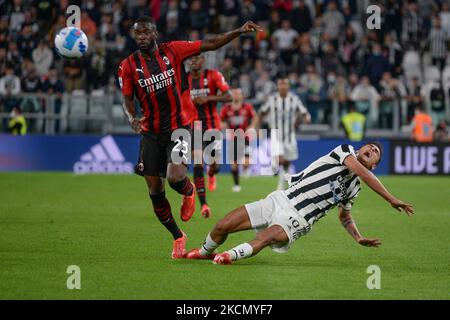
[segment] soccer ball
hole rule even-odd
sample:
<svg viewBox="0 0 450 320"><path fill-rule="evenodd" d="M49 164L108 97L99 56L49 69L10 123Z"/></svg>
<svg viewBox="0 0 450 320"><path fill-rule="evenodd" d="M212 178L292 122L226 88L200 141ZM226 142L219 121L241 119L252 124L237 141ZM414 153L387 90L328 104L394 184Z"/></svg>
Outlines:
<svg viewBox="0 0 450 320"><path fill-rule="evenodd" d="M82 57L86 53L88 49L88 39L84 32L80 29L73 26L64 28L56 35L54 41L56 50L58 54L62 57L69 59L74 59Z"/></svg>

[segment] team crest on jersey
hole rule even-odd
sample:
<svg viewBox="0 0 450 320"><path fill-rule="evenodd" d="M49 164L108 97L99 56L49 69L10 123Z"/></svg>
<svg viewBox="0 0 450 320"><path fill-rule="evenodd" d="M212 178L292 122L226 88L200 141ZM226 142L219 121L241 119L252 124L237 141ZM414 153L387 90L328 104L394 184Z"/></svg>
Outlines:
<svg viewBox="0 0 450 320"><path fill-rule="evenodd" d="M169 65L170 64L170 60L167 58L169 57L163 56L163 60L166 65Z"/></svg>
<svg viewBox="0 0 450 320"><path fill-rule="evenodd" d="M203 82L204 82L203 86L208 86L208 79L206 78L204 78Z"/></svg>

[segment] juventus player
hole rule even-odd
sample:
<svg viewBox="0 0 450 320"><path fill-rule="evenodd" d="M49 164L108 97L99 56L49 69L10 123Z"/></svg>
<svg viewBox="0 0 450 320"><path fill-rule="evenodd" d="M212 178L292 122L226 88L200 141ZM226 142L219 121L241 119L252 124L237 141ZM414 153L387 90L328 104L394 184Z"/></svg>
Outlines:
<svg viewBox="0 0 450 320"><path fill-rule="evenodd" d="M242 91L240 88L232 89L232 94L233 100L231 104L227 104L222 107L220 114L223 129L242 130L245 132L249 129L254 129L258 118L252 104L244 102L244 96ZM230 139L234 139L234 161L231 165L231 172L233 177L234 185L232 191L235 192L240 192L241 188L239 184L239 175L237 141L237 131L233 137L227 137ZM250 138L247 134L245 137L244 163L243 165L245 174L246 174L249 166L249 148Z"/></svg>
<svg viewBox="0 0 450 320"><path fill-rule="evenodd" d="M382 184L371 171L375 168L381 158L382 149L378 143L370 143L363 146L356 152L352 146L344 144L337 147L329 153L312 163L300 173L289 178L289 188L285 190L278 190L271 193L266 198L246 205L234 210L217 223L213 229L207 236L202 248L190 250L185 257L192 259L212 259L215 264L230 264L234 261L255 255L267 246L271 246L274 251L281 253L286 252L295 240L308 233L315 222L326 215L328 211L334 207L339 205L339 218L343 226L354 239L361 245L371 247L377 247L381 244L380 240L365 238L360 234L352 217L351 212L353 203L360 191L360 179L364 182L397 210L403 210L408 216L413 214L413 207L394 197ZM239 245L223 253L215 254L214 250L226 240L228 234L249 229L255 229L257 234L254 240Z"/></svg>
<svg viewBox="0 0 450 320"><path fill-rule="evenodd" d="M280 169L278 173L279 178L278 189L283 190L285 186L284 174L287 172L291 162L298 158L298 150L297 145L296 132L301 122L309 124L311 117L309 113L302 103L299 97L290 91L289 79L286 76L277 80L278 93L270 96L265 104L260 108L260 119L268 117L268 122L270 129L278 129L279 137L271 137L272 139L276 138L279 143L279 149L274 156L279 156Z"/></svg>
<svg viewBox="0 0 450 320"><path fill-rule="evenodd" d="M197 110L198 115L197 120L201 121L202 125L202 134L207 130L220 130L220 122L216 104L218 102L228 102L232 100L229 86L221 73L217 70L209 70L203 68L204 62L204 58L201 54L191 58L190 65L190 70L188 78L189 86L192 100ZM194 165L194 181L201 206L201 215L207 218L211 215L211 210L207 204L205 188L203 163ZM216 188L216 182L215 175L220 170L218 165L215 161L208 167L208 189L213 192ZM202 149L213 143L221 143L221 141L212 140L203 143ZM202 158L202 150L193 150L194 153L199 152L199 156L194 158ZM216 150L213 150L212 156L216 157Z"/></svg>
<svg viewBox="0 0 450 320"><path fill-rule="evenodd" d="M250 21L238 29L200 41L174 41L166 43L157 43L158 32L150 17L145 16L138 19L133 26L134 36L139 49L123 60L119 65L118 76L124 98L124 110L133 129L142 136L138 163L136 167L136 173L143 176L147 184L154 211L160 221L174 237L172 259L184 258L185 250L186 236L178 227L172 215L171 207L165 195L164 186L164 179L166 175L170 186L184 197L181 209L181 219L185 221L189 220L195 211L195 197L194 186L186 175L187 171L186 165L172 163L172 153L186 155L189 151L187 147L188 143L180 139L172 141L172 132L180 128L191 129L192 123L196 116L196 112L190 97L189 88L183 62L187 58L197 55L201 52L218 49L242 34L258 30L261 28ZM138 119L135 108L135 98L138 100L143 116Z"/></svg>

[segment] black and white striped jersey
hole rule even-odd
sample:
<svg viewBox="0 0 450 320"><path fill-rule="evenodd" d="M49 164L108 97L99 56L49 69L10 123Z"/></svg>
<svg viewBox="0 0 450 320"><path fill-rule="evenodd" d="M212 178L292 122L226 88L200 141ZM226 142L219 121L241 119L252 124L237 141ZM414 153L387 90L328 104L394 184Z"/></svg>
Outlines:
<svg viewBox="0 0 450 320"><path fill-rule="evenodd" d="M289 177L289 188L284 191L290 202L309 223L311 224L327 214L327 211L338 205L347 210L351 209L354 200L361 190L359 178L348 169L343 163L345 158L351 155L356 156L354 149L351 145L344 144L337 147L328 154L320 158L312 163L300 173Z"/></svg>
<svg viewBox="0 0 450 320"><path fill-rule="evenodd" d="M289 92L285 98L282 98L279 93L273 95L269 97L266 103L261 106L261 112L268 114L267 118L270 129L278 129L279 139L283 144L292 144L296 143L295 124L296 118L298 114L307 114L308 112L306 108L296 94Z"/></svg>
<svg viewBox="0 0 450 320"><path fill-rule="evenodd" d="M431 55L434 58L443 58L443 59L447 57L447 44L450 39L448 34L447 34L445 30L439 29L435 29L435 28L431 30L429 38Z"/></svg>

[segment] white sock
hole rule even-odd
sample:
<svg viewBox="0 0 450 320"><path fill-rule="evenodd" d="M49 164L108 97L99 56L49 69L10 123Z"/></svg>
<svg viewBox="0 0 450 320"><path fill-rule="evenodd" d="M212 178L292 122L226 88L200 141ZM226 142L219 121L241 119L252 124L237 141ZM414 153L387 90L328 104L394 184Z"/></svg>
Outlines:
<svg viewBox="0 0 450 320"><path fill-rule="evenodd" d="M285 171L282 165L279 170L278 176L279 180L278 184L280 185L278 186L283 186L284 188L285 182Z"/></svg>
<svg viewBox="0 0 450 320"><path fill-rule="evenodd" d="M247 243L243 243L227 251L227 253L229 253L233 261L241 259L250 257L252 255L253 251L253 249L251 245Z"/></svg>
<svg viewBox="0 0 450 320"><path fill-rule="evenodd" d="M214 252L214 250L219 246L211 237L209 232L203 244L200 249L200 254L205 256L210 254Z"/></svg>

